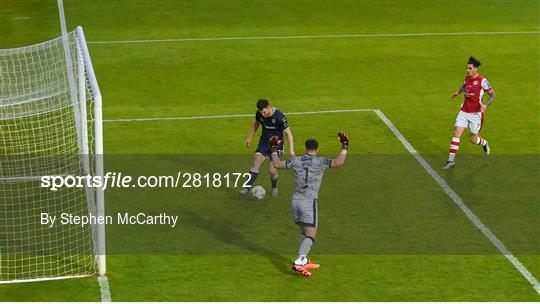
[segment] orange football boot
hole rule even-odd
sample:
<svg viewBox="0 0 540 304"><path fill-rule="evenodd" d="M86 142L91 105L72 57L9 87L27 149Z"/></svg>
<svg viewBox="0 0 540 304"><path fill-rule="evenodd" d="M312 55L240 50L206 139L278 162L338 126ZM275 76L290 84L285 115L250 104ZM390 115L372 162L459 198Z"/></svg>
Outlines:
<svg viewBox="0 0 540 304"><path fill-rule="evenodd" d="M308 271L304 266L293 264L292 269L292 270L300 273L301 274L305 276L311 276L311 272Z"/></svg>
<svg viewBox="0 0 540 304"><path fill-rule="evenodd" d="M315 270L320 268L320 264L316 264L312 263L311 259L308 259L307 263L303 266L306 270Z"/></svg>

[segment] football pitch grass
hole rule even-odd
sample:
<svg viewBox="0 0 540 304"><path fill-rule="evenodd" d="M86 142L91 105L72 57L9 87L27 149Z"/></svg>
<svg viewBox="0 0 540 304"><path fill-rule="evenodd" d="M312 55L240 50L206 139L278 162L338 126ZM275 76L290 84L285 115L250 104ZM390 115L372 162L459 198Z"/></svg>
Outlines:
<svg viewBox="0 0 540 304"><path fill-rule="evenodd" d="M65 3L69 28L83 25L104 99L105 120L244 114L254 113L254 102L260 97L268 98L285 113L345 109L381 109L419 153L536 278L540 278L540 215L539 194L540 174L539 3L532 1L493 2L415 1L238 1L232 2L144 1L138 2L78 1ZM343 129L351 135L350 154L345 167L326 172L320 194L320 229L311 257L323 266L307 279L288 270L297 248L298 232L290 216L289 199L293 189L291 172L280 172L280 197L257 201L237 195L237 189L115 189L106 192L106 213L125 212L169 213L179 215L178 227L107 226L108 276L113 301L539 301L540 296L514 266L476 228L373 111L287 116L295 137L295 151L301 155L303 141L311 136L320 140L322 155L333 156L340 149L334 134ZM106 171L120 170L133 175L154 175L178 172L242 172L248 169L254 148L243 147L251 117L229 117L212 119L105 122ZM486 157L463 136L457 166L447 173L440 170L445 159L460 101L449 101L449 96L463 81L465 60L472 54L483 62L482 70L499 96L488 112L483 134L492 146L492 156ZM1 11L1 48L14 47L40 42L59 35L56 2L3 0ZM0 301L100 301L100 290L95 278L0 286ZM220 40L98 44L92 42L182 38L237 37L273 37L370 34L459 33L469 32L533 32L517 34L348 37L281 39ZM256 183L270 189L265 164Z"/></svg>

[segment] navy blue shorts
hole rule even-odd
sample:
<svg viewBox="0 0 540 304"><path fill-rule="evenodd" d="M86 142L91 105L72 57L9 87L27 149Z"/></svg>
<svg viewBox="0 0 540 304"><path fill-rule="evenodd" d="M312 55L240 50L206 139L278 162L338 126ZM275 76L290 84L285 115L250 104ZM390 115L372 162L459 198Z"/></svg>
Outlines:
<svg viewBox="0 0 540 304"><path fill-rule="evenodd" d="M255 152L258 153L262 154L265 157L270 157L272 152L270 147L269 143L264 143L261 141L260 140L258 147ZM278 155L279 159L282 159L284 148L284 144L280 145L278 151Z"/></svg>

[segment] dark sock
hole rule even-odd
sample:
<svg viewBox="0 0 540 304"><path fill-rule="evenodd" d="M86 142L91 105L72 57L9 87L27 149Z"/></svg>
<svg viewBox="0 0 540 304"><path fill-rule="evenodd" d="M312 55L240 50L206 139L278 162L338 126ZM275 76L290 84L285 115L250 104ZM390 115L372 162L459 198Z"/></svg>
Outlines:
<svg viewBox="0 0 540 304"><path fill-rule="evenodd" d="M270 176L272 188L277 188L278 175L277 177L277 175L275 176Z"/></svg>
<svg viewBox="0 0 540 304"><path fill-rule="evenodd" d="M249 174L250 172L250 177L248 182L247 183L248 186L252 186L256 179L258 175L258 172L256 172L250 171Z"/></svg>

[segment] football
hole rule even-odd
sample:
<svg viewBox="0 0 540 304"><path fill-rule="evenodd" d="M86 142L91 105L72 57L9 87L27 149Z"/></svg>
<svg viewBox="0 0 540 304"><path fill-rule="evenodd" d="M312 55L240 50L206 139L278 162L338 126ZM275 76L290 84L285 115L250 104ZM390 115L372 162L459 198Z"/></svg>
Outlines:
<svg viewBox="0 0 540 304"><path fill-rule="evenodd" d="M251 192L252 196L258 199L259 200L263 199L265 195L265 189L261 186L256 186L252 188Z"/></svg>

